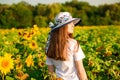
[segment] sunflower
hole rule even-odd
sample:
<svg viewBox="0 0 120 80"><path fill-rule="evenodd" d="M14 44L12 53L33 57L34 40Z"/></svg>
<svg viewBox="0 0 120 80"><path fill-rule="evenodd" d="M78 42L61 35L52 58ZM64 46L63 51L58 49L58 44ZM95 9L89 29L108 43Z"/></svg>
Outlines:
<svg viewBox="0 0 120 80"><path fill-rule="evenodd" d="M90 66L94 66L94 62L93 61L89 59L88 64Z"/></svg>
<svg viewBox="0 0 120 80"><path fill-rule="evenodd" d="M44 56L43 58L44 62L46 60L46 56Z"/></svg>
<svg viewBox="0 0 120 80"><path fill-rule="evenodd" d="M46 64L42 61L41 61L38 63L39 67L42 67Z"/></svg>
<svg viewBox="0 0 120 80"><path fill-rule="evenodd" d="M33 25L33 29L32 29L35 34L40 34L39 27L37 25Z"/></svg>
<svg viewBox="0 0 120 80"><path fill-rule="evenodd" d="M33 35L37 34L35 33L37 32L33 29L32 28L30 34Z"/></svg>
<svg viewBox="0 0 120 80"><path fill-rule="evenodd" d="M16 65L16 70L18 70L22 69L22 66L23 68L21 61L20 63Z"/></svg>
<svg viewBox="0 0 120 80"><path fill-rule="evenodd" d="M0 57L0 69L1 73L6 75L9 71L10 73L10 70L14 68L14 66L13 59L12 59L10 54L6 54L2 57Z"/></svg>
<svg viewBox="0 0 120 80"><path fill-rule="evenodd" d="M31 40L32 39L32 35L28 32L24 32L23 34L23 38L26 40Z"/></svg>
<svg viewBox="0 0 120 80"><path fill-rule="evenodd" d="M38 31L39 29L37 25L33 25L35 31Z"/></svg>
<svg viewBox="0 0 120 80"><path fill-rule="evenodd" d="M39 58L43 57L42 56L42 53L38 53L37 56Z"/></svg>
<svg viewBox="0 0 120 80"><path fill-rule="evenodd" d="M14 61L15 64L19 64L21 61L20 57L21 59L21 55L16 55L16 59Z"/></svg>
<svg viewBox="0 0 120 80"><path fill-rule="evenodd" d="M111 56L112 54L112 52L110 51L108 51L106 52L105 53L106 56Z"/></svg>
<svg viewBox="0 0 120 80"><path fill-rule="evenodd" d="M26 60L27 61L25 61L28 67L33 66L34 66L34 63L32 55L29 55Z"/></svg>
<svg viewBox="0 0 120 80"><path fill-rule="evenodd" d="M29 44L29 47L32 49L36 49L38 47L36 42L35 41L31 41Z"/></svg>
<svg viewBox="0 0 120 80"><path fill-rule="evenodd" d="M30 76L26 73L23 73L23 71L19 71L15 77L16 78L20 80L25 80Z"/></svg>
<svg viewBox="0 0 120 80"><path fill-rule="evenodd" d="M24 35L23 34L23 33L20 29L18 32L19 37L20 36Z"/></svg>

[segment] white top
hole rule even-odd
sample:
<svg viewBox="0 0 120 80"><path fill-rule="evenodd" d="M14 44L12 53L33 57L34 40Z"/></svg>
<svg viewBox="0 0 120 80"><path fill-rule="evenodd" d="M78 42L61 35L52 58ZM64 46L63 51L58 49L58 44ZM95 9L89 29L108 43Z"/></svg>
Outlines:
<svg viewBox="0 0 120 80"><path fill-rule="evenodd" d="M84 58L85 58L85 56L79 44L79 49L76 53L74 49L75 49L75 47L76 43L77 45L77 41L73 39L70 39L68 42L69 47L68 47L67 51L68 49L68 57L69 59L65 61L55 60L47 57L46 62L47 65L54 65L56 69L55 71L57 76L58 77L62 78L64 80L79 80L78 76L77 75L75 64L74 60L75 61L80 60Z"/></svg>

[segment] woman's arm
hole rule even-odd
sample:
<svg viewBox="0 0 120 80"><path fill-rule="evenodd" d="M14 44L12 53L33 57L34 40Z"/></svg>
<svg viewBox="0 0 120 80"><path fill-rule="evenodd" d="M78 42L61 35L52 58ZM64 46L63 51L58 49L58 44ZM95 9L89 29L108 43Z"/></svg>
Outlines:
<svg viewBox="0 0 120 80"><path fill-rule="evenodd" d="M52 65L48 65L48 72L50 73L54 73L54 66Z"/></svg>
<svg viewBox="0 0 120 80"><path fill-rule="evenodd" d="M77 73L80 80L88 80L87 77L83 64L82 60L77 60L79 61L75 61L76 66L77 70Z"/></svg>

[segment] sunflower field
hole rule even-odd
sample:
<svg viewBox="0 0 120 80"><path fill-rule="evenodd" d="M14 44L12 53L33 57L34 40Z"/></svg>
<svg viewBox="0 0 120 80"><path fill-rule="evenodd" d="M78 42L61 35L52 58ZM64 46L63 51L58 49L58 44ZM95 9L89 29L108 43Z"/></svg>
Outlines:
<svg viewBox="0 0 120 80"><path fill-rule="evenodd" d="M13 29L0 29L0 76L0 80L50 80L51 77L51 80L62 80L60 79L56 79L56 78L55 74L52 75L52 79L51 76L48 72L47 67L45 63L46 57L44 53L48 34L50 29L48 28L40 28L36 25L33 25L33 28L19 29L11 28ZM83 61L85 69L87 73L88 77L89 80L120 80L120 26L93 26L87 27L75 27L74 36L75 39L78 40L86 56L86 57Z"/></svg>

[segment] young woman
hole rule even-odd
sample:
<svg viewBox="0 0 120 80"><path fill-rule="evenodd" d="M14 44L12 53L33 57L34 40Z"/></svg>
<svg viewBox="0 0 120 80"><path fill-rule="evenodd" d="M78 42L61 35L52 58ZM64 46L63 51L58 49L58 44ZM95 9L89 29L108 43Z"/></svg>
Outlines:
<svg viewBox="0 0 120 80"><path fill-rule="evenodd" d="M51 30L49 36L47 43L46 50L46 57L47 55L46 63L48 66L48 70L50 73L54 73L55 72L58 78L62 78L64 80L87 80L87 76L83 65L82 59L86 57L85 56L80 46L76 40L74 39L73 38L73 34L74 26L80 22L81 22L81 19L79 18L72 18L72 17L69 12L60 12L55 18L55 25L52 23L50 23Z"/></svg>

